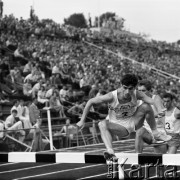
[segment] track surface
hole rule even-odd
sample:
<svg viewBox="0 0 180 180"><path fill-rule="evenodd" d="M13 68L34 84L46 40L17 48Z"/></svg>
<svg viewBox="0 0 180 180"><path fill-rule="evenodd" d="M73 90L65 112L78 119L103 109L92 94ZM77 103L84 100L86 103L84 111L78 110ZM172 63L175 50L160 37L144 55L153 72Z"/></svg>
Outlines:
<svg viewBox="0 0 180 180"><path fill-rule="evenodd" d="M79 164L71 163L73 164L58 163L54 164L50 163L49 164L37 163L1 163L0 166L0 180L22 180L26 179L39 180L56 180L54 179L61 180L65 180L65 179L69 180L73 179L74 180L81 180L85 179L89 180L93 179L112 179L107 177L107 175L108 169L106 164ZM116 152L127 152L131 153L135 152L134 147L134 140L125 140L123 141L115 142L114 145ZM105 149L104 145L103 144L99 144L97 145L93 145L84 147L74 148L67 149L66 151L71 151L76 152L74 151L83 152L89 152L101 154ZM131 168L130 165L125 165L124 167L126 175L125 174L126 179L130 179L128 175ZM149 180L150 179L155 179L155 169L150 170ZM149 146L146 146L144 152L153 152L153 147ZM180 178L180 167L178 167L177 172L177 176L179 176ZM144 168L142 174L144 177Z"/></svg>

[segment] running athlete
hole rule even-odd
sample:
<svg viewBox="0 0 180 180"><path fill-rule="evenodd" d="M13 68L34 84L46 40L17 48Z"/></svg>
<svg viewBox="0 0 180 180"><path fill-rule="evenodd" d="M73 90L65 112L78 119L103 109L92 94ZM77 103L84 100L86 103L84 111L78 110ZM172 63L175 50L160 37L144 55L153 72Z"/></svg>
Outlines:
<svg viewBox="0 0 180 180"><path fill-rule="evenodd" d="M132 132L142 127L145 118L151 128L153 135L156 140L160 140L167 141L171 139L171 137L163 133L157 131L157 129L153 111L150 104L157 106L156 105L153 99L149 97L145 94L135 89L138 83L138 78L133 74L127 74L122 77L121 82L121 87L118 89L107 94L90 99L87 103L84 109L81 119L77 124L78 127L82 128L85 123L86 117L91 107L95 104L108 103L109 107L109 120L104 120L99 123L100 130L102 139L105 145L107 150L105 156L109 158L114 156L114 151L112 145L112 135L116 134L121 138L127 136ZM138 100L143 100L141 101L145 102L138 107Z"/></svg>
<svg viewBox="0 0 180 180"><path fill-rule="evenodd" d="M165 93L163 96L163 101L164 105L167 110L165 113L165 128L168 134L172 136L172 138L171 140L167 142L167 145L164 151L165 151L169 154L176 154L177 152L177 150L180 145L180 110L174 105L174 101L175 97L170 93Z"/></svg>
<svg viewBox="0 0 180 180"><path fill-rule="evenodd" d="M156 107L153 105L151 105L152 109L153 109L158 130L164 132L165 134L165 117L164 119L165 114L165 110L166 110L163 105L163 102L160 96L158 95L153 95L152 92L152 85L150 81L146 80L141 80L138 85L138 91L140 91L144 93L148 96L152 98L155 102L156 103ZM136 131L135 148L136 152L138 153L142 153L144 144L144 142L148 144L154 144L154 149L156 153L161 153L164 148L166 145L162 142L158 142L153 138L152 131L150 127L146 121L144 121L144 125L139 129ZM139 105L140 105L144 102L140 101L139 100Z"/></svg>

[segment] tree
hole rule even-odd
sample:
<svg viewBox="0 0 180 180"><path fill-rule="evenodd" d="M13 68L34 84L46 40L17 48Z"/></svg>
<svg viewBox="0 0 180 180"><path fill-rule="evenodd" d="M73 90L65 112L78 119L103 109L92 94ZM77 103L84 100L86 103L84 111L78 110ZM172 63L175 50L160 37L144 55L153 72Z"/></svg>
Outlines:
<svg viewBox="0 0 180 180"><path fill-rule="evenodd" d="M112 18L112 20L116 20L115 19L116 14L111 12L105 12L107 13L103 13L100 17L100 25L101 27L104 20L109 20L107 19Z"/></svg>
<svg viewBox="0 0 180 180"><path fill-rule="evenodd" d="M82 13L78 13L78 14L75 13L71 15L66 19L64 19L64 24L73 26L81 28L86 28L87 27L87 23L85 18L83 14Z"/></svg>

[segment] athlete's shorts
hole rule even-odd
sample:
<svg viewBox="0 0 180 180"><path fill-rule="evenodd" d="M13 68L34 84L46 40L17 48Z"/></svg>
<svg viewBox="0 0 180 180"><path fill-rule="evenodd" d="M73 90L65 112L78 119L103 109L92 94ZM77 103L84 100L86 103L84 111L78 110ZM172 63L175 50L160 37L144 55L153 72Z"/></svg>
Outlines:
<svg viewBox="0 0 180 180"><path fill-rule="evenodd" d="M168 146L173 147L179 147L180 145L180 134L178 133L173 134L167 133L167 134L172 136L172 139L171 140L167 142Z"/></svg>
<svg viewBox="0 0 180 180"><path fill-rule="evenodd" d="M120 120L110 120L109 118L109 122L121 125L121 126L125 127L129 134L133 132L135 132L135 124L133 118L133 116L131 116L131 117Z"/></svg>

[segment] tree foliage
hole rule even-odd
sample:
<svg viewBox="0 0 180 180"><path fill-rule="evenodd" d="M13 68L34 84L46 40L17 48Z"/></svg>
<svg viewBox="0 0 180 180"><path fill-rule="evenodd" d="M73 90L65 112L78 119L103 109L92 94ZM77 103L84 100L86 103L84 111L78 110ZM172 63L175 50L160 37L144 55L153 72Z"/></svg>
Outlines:
<svg viewBox="0 0 180 180"><path fill-rule="evenodd" d="M105 12L107 13L103 13L100 17L100 25L101 27L104 20L109 20L107 19L112 18L112 20L116 20L115 19L116 14L111 12Z"/></svg>
<svg viewBox="0 0 180 180"><path fill-rule="evenodd" d="M71 15L66 19L64 19L64 24L73 26L81 28L86 28L87 27L87 23L85 18L83 14L81 13L76 13L78 14L75 13Z"/></svg>

